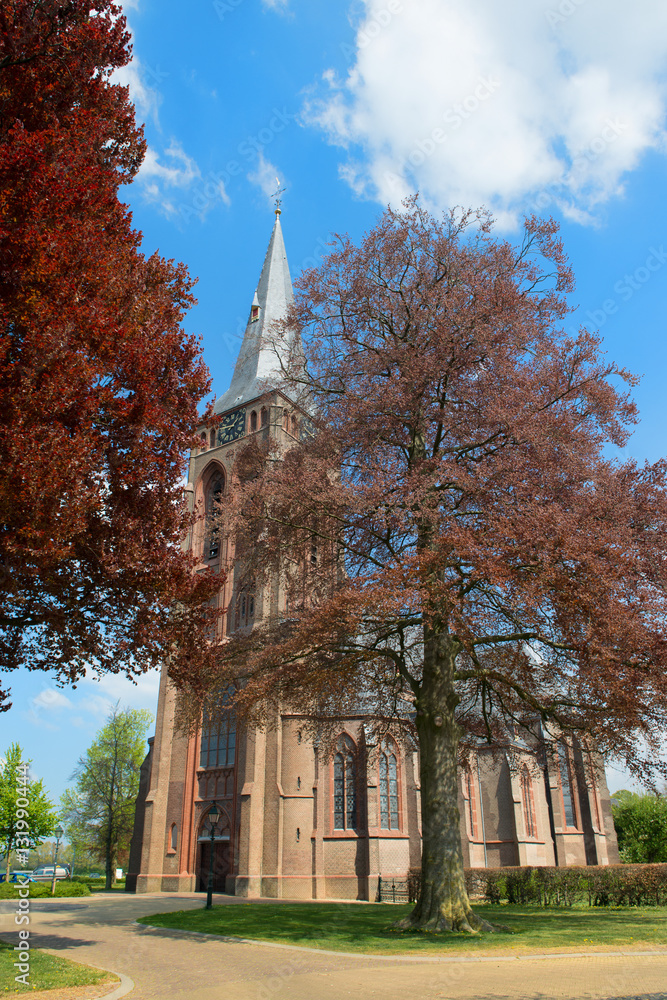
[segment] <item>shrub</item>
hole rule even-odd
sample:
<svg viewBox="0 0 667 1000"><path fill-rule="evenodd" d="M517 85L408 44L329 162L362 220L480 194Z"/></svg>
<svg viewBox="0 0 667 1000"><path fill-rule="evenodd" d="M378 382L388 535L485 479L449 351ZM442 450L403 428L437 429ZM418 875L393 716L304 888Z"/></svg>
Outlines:
<svg viewBox="0 0 667 1000"><path fill-rule="evenodd" d="M469 895L483 895L485 901L498 904L504 901L518 905L535 904L546 906L571 906L576 902L585 902L593 906L650 905L667 905L667 864L640 864L578 867L509 867L493 869L466 869L466 885Z"/></svg>
<svg viewBox="0 0 667 1000"><path fill-rule="evenodd" d="M88 886L72 881L59 881L56 886L55 896L60 898L67 897L89 896L91 894ZM27 884L30 899L51 897L51 882L33 882ZM19 899L19 888L24 888L15 883L1 883L0 888L0 899Z"/></svg>

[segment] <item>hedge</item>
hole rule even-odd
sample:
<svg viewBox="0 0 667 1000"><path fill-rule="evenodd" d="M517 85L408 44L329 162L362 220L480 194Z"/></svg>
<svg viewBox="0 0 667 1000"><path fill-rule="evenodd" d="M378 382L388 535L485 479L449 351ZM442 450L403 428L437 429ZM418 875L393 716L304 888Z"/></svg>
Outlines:
<svg viewBox="0 0 667 1000"><path fill-rule="evenodd" d="M490 903L536 904L544 906L571 906L575 903L587 902L589 906L618 906L667 905L667 864L647 864L569 867L510 867L491 869L467 869L465 873L468 895L481 895Z"/></svg>
<svg viewBox="0 0 667 1000"><path fill-rule="evenodd" d="M90 890L86 885L80 883L61 880L56 883L55 897L74 897L91 895ZM28 899L52 897L51 882L31 882L27 884L29 892ZM19 899L19 888L25 888L16 883L0 883L0 899Z"/></svg>

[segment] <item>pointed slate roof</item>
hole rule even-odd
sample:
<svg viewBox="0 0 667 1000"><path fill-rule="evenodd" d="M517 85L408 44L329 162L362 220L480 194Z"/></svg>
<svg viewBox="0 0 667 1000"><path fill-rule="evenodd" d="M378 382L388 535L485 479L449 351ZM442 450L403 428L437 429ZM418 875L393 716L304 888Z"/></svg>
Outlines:
<svg viewBox="0 0 667 1000"><path fill-rule="evenodd" d="M272 336L276 323L285 318L289 307L293 301L293 291L278 211L276 218L240 351L229 388L215 403L214 412L218 414L234 409L259 396L282 381L279 362ZM286 356L293 344L286 338L280 345ZM256 319L253 315L258 305L259 311Z"/></svg>

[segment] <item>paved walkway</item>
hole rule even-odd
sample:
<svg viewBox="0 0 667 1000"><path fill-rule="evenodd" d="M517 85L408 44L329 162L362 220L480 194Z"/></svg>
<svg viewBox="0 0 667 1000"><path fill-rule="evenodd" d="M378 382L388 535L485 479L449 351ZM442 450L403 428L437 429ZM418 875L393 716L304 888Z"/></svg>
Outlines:
<svg viewBox="0 0 667 1000"><path fill-rule="evenodd" d="M525 957L491 957L485 960L426 960L352 957L216 940L134 925L136 918L144 914L202 907L202 897L189 894L145 896L98 895L88 899L31 902L31 943L71 959L128 975L136 984L128 1000L370 1000L598 1000L667 1000L667 951L655 955L630 951L621 955ZM13 936L15 902L3 900L0 904L0 934ZM216 902L243 903L230 897L219 897Z"/></svg>

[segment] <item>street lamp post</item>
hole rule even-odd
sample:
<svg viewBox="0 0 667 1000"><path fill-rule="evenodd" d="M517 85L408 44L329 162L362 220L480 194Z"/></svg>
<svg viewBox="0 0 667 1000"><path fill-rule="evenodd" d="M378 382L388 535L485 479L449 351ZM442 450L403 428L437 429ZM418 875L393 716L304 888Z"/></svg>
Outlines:
<svg viewBox="0 0 667 1000"><path fill-rule="evenodd" d="M56 842L54 856L54 863L52 886L52 895L55 895L56 884L57 860L60 841L64 834L64 828L59 824L55 827Z"/></svg>
<svg viewBox="0 0 667 1000"><path fill-rule="evenodd" d="M213 880L214 848L216 826L220 818L220 809L214 801L208 812L208 817L210 825L210 858L207 891L206 909L212 909Z"/></svg>

